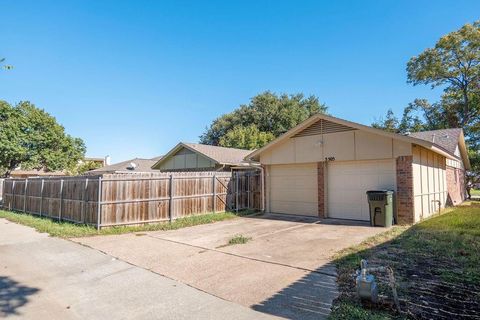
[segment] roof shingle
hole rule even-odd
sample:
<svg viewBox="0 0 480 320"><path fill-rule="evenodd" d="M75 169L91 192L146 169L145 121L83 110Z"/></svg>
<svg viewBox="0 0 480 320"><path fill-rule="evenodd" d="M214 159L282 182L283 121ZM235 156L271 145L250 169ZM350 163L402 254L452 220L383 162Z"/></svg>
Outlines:
<svg viewBox="0 0 480 320"><path fill-rule="evenodd" d="M107 166L102 167L94 170L89 171L89 173L98 174L104 173L125 172L156 172L159 171L151 168L161 157L161 156L150 159L134 158L135 159L128 160ZM137 166L133 169L131 167L131 163L133 163Z"/></svg>
<svg viewBox="0 0 480 320"><path fill-rule="evenodd" d="M188 143L182 143L186 146L200 153L221 164L239 164L245 162L244 158L254 150L248 150L232 148L222 147L202 144Z"/></svg>
<svg viewBox="0 0 480 320"><path fill-rule="evenodd" d="M419 139L434 143L447 151L452 155L456 155L455 154L460 137L463 131L461 128L452 128L450 129L443 129L427 131L415 132L408 135L410 136Z"/></svg>

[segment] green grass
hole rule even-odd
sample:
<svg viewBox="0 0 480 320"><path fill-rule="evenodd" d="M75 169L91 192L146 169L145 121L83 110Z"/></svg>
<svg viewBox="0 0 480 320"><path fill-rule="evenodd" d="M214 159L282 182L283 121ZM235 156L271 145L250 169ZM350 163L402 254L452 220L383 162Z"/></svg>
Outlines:
<svg viewBox="0 0 480 320"><path fill-rule="evenodd" d="M470 192L472 196L480 196L480 190L476 189L471 189Z"/></svg>
<svg viewBox="0 0 480 320"><path fill-rule="evenodd" d="M202 224L206 224L235 218L240 215L246 215L254 213L254 211L248 210L242 211L237 214L232 212L214 213L191 216L175 220L171 223L167 222L163 223L132 226L123 226L104 228L98 231L95 227L91 226L75 224L67 222L59 222L50 219L17 212L0 210L0 217L10 221L31 227L42 233L47 233L52 236L64 238L70 238L91 236L100 235L110 235L137 232L169 230L173 230Z"/></svg>
<svg viewBox="0 0 480 320"><path fill-rule="evenodd" d="M480 307L479 301L475 298L480 281L480 207L478 203L473 202L470 206L458 207L446 213L426 220L413 226L395 226L386 232L371 238L361 244L342 251L335 258L337 267L340 296L334 303L330 319L385 319L426 318L432 312L431 308L440 310L444 309L458 314L475 312L473 305ZM391 295L385 279L380 274L376 274L380 293L387 297L376 304L361 303L356 297L354 283L354 275L361 259L367 259L370 265L378 265L391 266L395 273L399 295L402 302L402 311L408 311L409 316L396 313L391 300Z"/></svg>
<svg viewBox="0 0 480 320"><path fill-rule="evenodd" d="M393 319L389 313L376 310L376 311L367 310L363 308L358 304L346 303L344 302L335 307L335 311L331 314L329 318L332 319L344 320L348 319L365 320L382 320Z"/></svg>
<svg viewBox="0 0 480 320"><path fill-rule="evenodd" d="M242 235L235 235L235 236L231 238L228 242L228 245L244 244L248 242L252 239L251 237L247 237Z"/></svg>

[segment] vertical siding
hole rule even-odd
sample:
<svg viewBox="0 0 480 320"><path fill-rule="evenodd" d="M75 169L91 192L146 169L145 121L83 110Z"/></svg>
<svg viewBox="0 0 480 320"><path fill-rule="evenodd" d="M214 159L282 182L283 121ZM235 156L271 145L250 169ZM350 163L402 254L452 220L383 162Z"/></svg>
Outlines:
<svg viewBox="0 0 480 320"><path fill-rule="evenodd" d="M413 151L413 165L414 187L414 197L415 221L418 221L438 212L440 209L445 207L447 198L446 171L446 158L422 147L418 146L414 146Z"/></svg>

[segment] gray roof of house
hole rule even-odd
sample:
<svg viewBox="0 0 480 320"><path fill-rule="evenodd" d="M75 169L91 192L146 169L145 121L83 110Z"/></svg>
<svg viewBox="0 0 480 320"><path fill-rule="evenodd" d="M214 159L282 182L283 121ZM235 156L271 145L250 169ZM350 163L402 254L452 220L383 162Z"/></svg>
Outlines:
<svg viewBox="0 0 480 320"><path fill-rule="evenodd" d="M452 128L450 129L443 129L427 131L417 132L412 132L409 136L427 141L434 143L442 148L454 156L461 135L463 131L461 128Z"/></svg>
<svg viewBox="0 0 480 320"><path fill-rule="evenodd" d="M89 171L89 173L95 173L102 174L100 173L129 172L133 173L136 172L155 172L159 171L151 168L156 162L162 158L162 155L151 159L136 158L129 160L106 166L93 170ZM136 165L135 169L131 169L131 163L134 163Z"/></svg>
<svg viewBox="0 0 480 320"><path fill-rule="evenodd" d="M184 145L200 153L217 162L221 164L239 164L245 162L244 158L254 150L248 150L215 146L202 144L190 143L181 143Z"/></svg>

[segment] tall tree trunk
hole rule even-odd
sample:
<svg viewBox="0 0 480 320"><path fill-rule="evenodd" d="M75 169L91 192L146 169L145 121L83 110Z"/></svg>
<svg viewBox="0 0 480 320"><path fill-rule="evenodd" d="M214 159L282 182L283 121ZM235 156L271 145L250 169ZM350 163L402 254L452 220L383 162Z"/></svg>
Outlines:
<svg viewBox="0 0 480 320"><path fill-rule="evenodd" d="M465 126L469 121L469 104L468 91L468 87L466 86L462 89L463 93L463 101L464 99L463 114L464 112L463 118L461 123L463 129Z"/></svg>

